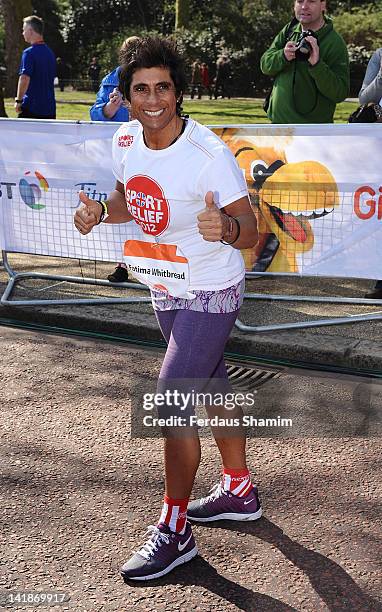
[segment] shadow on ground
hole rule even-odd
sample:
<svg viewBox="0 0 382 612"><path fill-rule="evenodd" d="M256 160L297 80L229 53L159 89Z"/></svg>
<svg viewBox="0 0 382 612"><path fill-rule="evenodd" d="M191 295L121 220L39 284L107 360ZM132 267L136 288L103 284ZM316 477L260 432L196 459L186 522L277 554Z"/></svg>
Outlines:
<svg viewBox="0 0 382 612"><path fill-rule="evenodd" d="M321 554L305 547L290 538L275 524L264 517L255 523L234 523L226 521L221 521L202 525L207 528L222 529L254 536L274 546L290 561L305 574L313 588L331 612L382 612L382 604L362 591L348 573L337 563ZM272 597L259 593L254 592L222 576L205 560L199 556L193 562L192 576L187 565L176 570L168 577L150 582L152 586L168 584L183 584L202 587L212 592L246 612L282 612L291 611L296 609ZM147 583L138 584L132 581L128 581L129 586L147 586Z"/></svg>

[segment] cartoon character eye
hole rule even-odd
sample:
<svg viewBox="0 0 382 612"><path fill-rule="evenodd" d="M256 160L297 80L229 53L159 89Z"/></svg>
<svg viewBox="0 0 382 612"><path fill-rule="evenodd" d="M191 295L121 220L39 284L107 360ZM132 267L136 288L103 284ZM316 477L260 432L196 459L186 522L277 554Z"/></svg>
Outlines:
<svg viewBox="0 0 382 612"><path fill-rule="evenodd" d="M269 175L268 164L262 160L252 160L250 167L250 174L254 181L254 185L257 189L261 188L263 184Z"/></svg>
<svg viewBox="0 0 382 612"><path fill-rule="evenodd" d="M255 160L251 162L250 168L250 172L251 176L255 179L258 177L256 176L260 177L266 173L268 166L263 160Z"/></svg>
<svg viewBox="0 0 382 612"><path fill-rule="evenodd" d="M276 160L269 165L262 160L254 160L251 164L250 169L252 178L254 179L254 187L261 188L266 180L268 178L274 174L280 167L284 165L284 162L280 160Z"/></svg>

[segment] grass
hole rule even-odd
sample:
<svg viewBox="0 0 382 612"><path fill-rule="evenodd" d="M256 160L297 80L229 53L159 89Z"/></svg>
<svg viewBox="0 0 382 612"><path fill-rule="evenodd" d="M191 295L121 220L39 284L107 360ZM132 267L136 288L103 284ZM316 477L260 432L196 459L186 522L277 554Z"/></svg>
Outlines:
<svg viewBox="0 0 382 612"><path fill-rule="evenodd" d="M229 100L225 99L211 100L207 99L195 100L185 99L184 104L184 111L200 123L209 125L216 124L268 123L269 122L262 108L262 100L246 98L238 98ZM92 92L70 91L56 91L57 105L57 118L60 119L89 121L89 108L94 104L95 96ZM355 102L344 102L336 106L335 123L347 123L348 117L359 105ZM9 117L16 117L12 99L6 99L5 104L6 110Z"/></svg>

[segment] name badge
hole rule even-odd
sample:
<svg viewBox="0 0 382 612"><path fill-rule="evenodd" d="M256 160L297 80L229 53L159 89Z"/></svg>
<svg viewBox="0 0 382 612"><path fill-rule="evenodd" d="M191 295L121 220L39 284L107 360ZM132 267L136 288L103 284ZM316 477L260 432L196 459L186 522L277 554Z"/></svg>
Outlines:
<svg viewBox="0 0 382 612"><path fill-rule="evenodd" d="M127 240L124 245L124 259L129 273L139 281L158 292L162 292L164 296L171 295L175 297L190 299L195 298L194 294L188 291L189 285L189 264L188 260L177 245L167 244L160 244L137 240Z"/></svg>

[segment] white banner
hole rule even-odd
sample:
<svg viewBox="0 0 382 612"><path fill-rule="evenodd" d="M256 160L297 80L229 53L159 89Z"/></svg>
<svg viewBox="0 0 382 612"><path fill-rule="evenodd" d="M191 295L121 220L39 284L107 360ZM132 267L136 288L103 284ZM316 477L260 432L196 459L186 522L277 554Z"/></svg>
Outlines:
<svg viewBox="0 0 382 612"><path fill-rule="evenodd" d="M319 276L380 278L382 274L381 226L382 222L382 174L380 161L382 150L382 125L378 124L283 126L260 125L212 128L228 143L245 175L259 226L259 242L255 248L244 252L247 270ZM125 239L134 237L134 224L102 225L84 238L73 227L73 213L79 204L78 191L83 188L94 199L104 198L116 185L111 170L111 139L119 123L82 123L0 119L0 245L5 251L120 262Z"/></svg>

